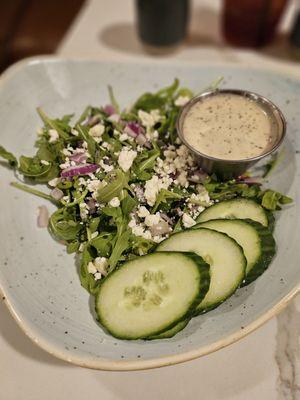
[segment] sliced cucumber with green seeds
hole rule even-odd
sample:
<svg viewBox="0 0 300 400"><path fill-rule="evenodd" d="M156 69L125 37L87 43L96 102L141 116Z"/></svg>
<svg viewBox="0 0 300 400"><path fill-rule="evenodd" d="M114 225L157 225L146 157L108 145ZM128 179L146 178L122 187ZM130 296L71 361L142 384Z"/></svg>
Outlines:
<svg viewBox="0 0 300 400"><path fill-rule="evenodd" d="M245 276L246 264L246 259L241 247L236 241L225 234L205 228L199 228L176 233L169 238L159 244L156 251L191 251L201 256L204 260L210 264L210 269L211 281L209 291L203 300L199 304L196 310L196 313L204 312L216 307L234 293L236 289L240 286Z"/></svg>
<svg viewBox="0 0 300 400"><path fill-rule="evenodd" d="M249 199L241 198L236 198L236 199L221 201L223 202L216 203L206 209L199 215L197 219L197 223L205 222L212 219L250 219L260 223L266 227L269 225L269 221L268 216L266 212L263 207L254 201Z"/></svg>
<svg viewBox="0 0 300 400"><path fill-rule="evenodd" d="M259 235L261 243L261 255L255 266L247 273L245 280L242 285L243 286L247 285L255 280L267 269L276 253L276 243L274 238L272 234L269 229L254 221L250 220L244 220L249 224L255 228Z"/></svg>
<svg viewBox="0 0 300 400"><path fill-rule="evenodd" d="M190 319L185 319L185 320L178 322L174 327L163 332L159 334L151 336L145 339L150 340L163 339L170 338L174 336L179 332L184 329L187 325L189 323Z"/></svg>
<svg viewBox="0 0 300 400"><path fill-rule="evenodd" d="M242 284L243 286L251 282L264 272L264 271L270 263L275 253L275 242L273 237L268 228L263 227L262 225L256 222L250 220L234 219L236 220L222 219L216 219L195 225L193 228L197 229L197 228L202 227L211 229L225 233L234 239L242 247L247 260L246 275L244 282Z"/></svg>
<svg viewBox="0 0 300 400"><path fill-rule="evenodd" d="M205 296L208 291L210 282L209 265L200 257L193 253L167 252L163 253L154 253L134 259L125 263L109 275L100 286L96 298L96 311L100 322L113 336L123 339L138 339L156 335L174 327L179 322L194 314L195 309L199 303Z"/></svg>

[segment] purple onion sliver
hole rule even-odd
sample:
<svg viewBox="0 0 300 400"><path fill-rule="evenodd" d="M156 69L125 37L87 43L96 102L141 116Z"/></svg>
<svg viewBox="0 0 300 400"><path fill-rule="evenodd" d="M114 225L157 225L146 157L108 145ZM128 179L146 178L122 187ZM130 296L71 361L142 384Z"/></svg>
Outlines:
<svg viewBox="0 0 300 400"><path fill-rule="evenodd" d="M52 197L56 200L60 200L64 195L63 191L58 188L54 188L50 193L51 197Z"/></svg>
<svg viewBox="0 0 300 400"><path fill-rule="evenodd" d="M84 165L73 166L75 167L70 167L66 169L61 172L61 177L71 177L79 175L87 175L96 171L99 167L99 165L93 164L82 164Z"/></svg>
<svg viewBox="0 0 300 400"><path fill-rule="evenodd" d="M79 164L83 163L87 160L87 156L86 153L76 153L78 154L74 154L69 157L71 161L73 161Z"/></svg>
<svg viewBox="0 0 300 400"><path fill-rule="evenodd" d="M129 136L135 138L139 135L137 134L127 125L124 129L124 131L123 132Z"/></svg>
<svg viewBox="0 0 300 400"><path fill-rule="evenodd" d="M112 114L116 114L116 111L113 105L109 104L107 105L103 108L103 111L109 116L114 115Z"/></svg>
<svg viewBox="0 0 300 400"><path fill-rule="evenodd" d="M143 146L147 142L147 138L142 134L138 134L140 135L136 136L136 141L139 145Z"/></svg>

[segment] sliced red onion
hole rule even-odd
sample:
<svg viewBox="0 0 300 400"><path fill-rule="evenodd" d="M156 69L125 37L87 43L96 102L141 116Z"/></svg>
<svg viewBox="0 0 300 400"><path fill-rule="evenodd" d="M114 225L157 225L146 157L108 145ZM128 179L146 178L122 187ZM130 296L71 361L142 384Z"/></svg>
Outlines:
<svg viewBox="0 0 300 400"><path fill-rule="evenodd" d="M37 226L40 228L44 228L48 226L49 217L49 213L47 207L43 205L38 207L38 211Z"/></svg>
<svg viewBox="0 0 300 400"><path fill-rule="evenodd" d="M154 236L161 235L165 234L170 232L170 227L167 222L163 221L160 222L150 227L151 234Z"/></svg>
<svg viewBox="0 0 300 400"><path fill-rule="evenodd" d="M58 188L54 188L50 193L51 196L56 200L60 200L64 195L63 191Z"/></svg>
<svg viewBox="0 0 300 400"><path fill-rule="evenodd" d="M106 105L103 109L103 110L106 114L110 116L117 113L117 112L113 105L110 104Z"/></svg>
<svg viewBox="0 0 300 400"><path fill-rule="evenodd" d="M237 177L237 182L240 183L244 183L248 185L262 185L261 178L259 177L251 177L243 176L244 175Z"/></svg>
<svg viewBox="0 0 300 400"><path fill-rule="evenodd" d="M80 165L74 166L64 169L61 173L61 177L71 177L79 175L87 175L96 171L99 167L99 165L93 164L84 164Z"/></svg>
<svg viewBox="0 0 300 400"><path fill-rule="evenodd" d="M138 144L142 146L146 144L147 142L147 138L142 134L138 134L140 135L136 136L136 141Z"/></svg>
<svg viewBox="0 0 300 400"><path fill-rule="evenodd" d="M129 136L135 138L139 135L134 131L127 125L125 126L127 127L125 127L123 132Z"/></svg>
<svg viewBox="0 0 300 400"><path fill-rule="evenodd" d="M118 114L113 114L108 117L108 121L112 122L113 123L118 123L120 119L120 115Z"/></svg>
<svg viewBox="0 0 300 400"><path fill-rule="evenodd" d="M69 157L70 160L75 162L76 163L80 164L85 162L86 161L88 157L86 153L75 153L77 154L73 154L70 156Z"/></svg>
<svg viewBox="0 0 300 400"><path fill-rule="evenodd" d="M160 213L160 217L170 225L174 224L173 223L172 220L168 215L164 213Z"/></svg>

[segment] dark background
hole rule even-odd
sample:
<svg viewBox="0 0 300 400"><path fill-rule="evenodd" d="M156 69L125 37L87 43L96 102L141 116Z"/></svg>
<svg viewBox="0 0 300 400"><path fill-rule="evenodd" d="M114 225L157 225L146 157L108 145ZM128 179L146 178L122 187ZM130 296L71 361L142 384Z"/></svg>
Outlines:
<svg viewBox="0 0 300 400"><path fill-rule="evenodd" d="M53 53L56 49L67 30L83 5L86 0L0 0L0 71L4 70L10 64L18 60L32 55Z"/></svg>

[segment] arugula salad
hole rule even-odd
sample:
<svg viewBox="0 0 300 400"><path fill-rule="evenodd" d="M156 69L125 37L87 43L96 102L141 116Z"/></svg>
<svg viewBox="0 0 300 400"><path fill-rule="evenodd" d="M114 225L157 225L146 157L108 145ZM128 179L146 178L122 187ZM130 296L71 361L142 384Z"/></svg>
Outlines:
<svg viewBox="0 0 300 400"><path fill-rule="evenodd" d="M48 117L42 109L36 109L44 125L37 133L35 156L22 156L18 159L0 145L0 155L20 177L19 182L11 182L12 186L41 197L55 204L58 208L48 219L46 210L39 218L39 226L47 226L52 236L66 246L67 253L78 253L80 257L80 278L82 286L95 297L96 309L101 324L110 334L123 339L160 339L172 336L185 327L192 317L215 307L231 295L237 288L254 280L266 269L276 251L272 232L274 220L272 213L291 201L289 197L262 186L262 179L271 168L269 164L259 178L247 175L228 181L223 181L202 171L189 151L176 135L176 120L181 108L195 95L192 91L179 85L176 78L171 85L154 93L144 93L129 107L123 110L118 104L111 87L109 87L110 104L100 107L88 106L77 120L71 115L55 118ZM43 192L35 188L34 184L44 184L47 190Z"/></svg>

